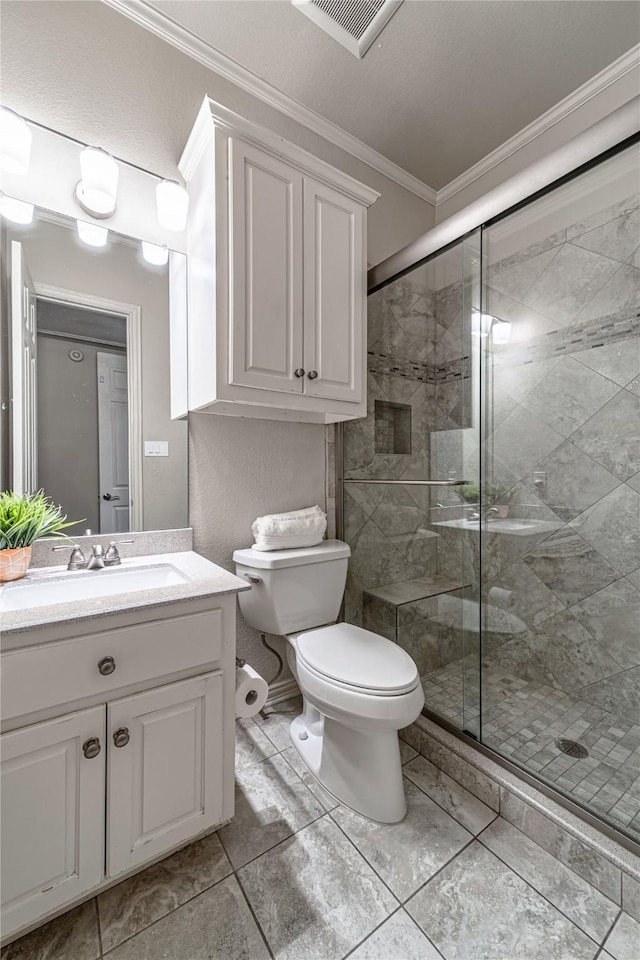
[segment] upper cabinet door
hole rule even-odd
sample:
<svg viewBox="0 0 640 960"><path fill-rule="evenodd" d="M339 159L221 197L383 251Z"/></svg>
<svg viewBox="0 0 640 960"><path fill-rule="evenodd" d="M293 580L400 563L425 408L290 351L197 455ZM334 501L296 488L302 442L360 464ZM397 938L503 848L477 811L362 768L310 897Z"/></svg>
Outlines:
<svg viewBox="0 0 640 960"><path fill-rule="evenodd" d="M230 139L230 232L230 382L235 385L301 394L303 378L294 372L302 366L302 174L283 162L241 141Z"/></svg>
<svg viewBox="0 0 640 960"><path fill-rule="evenodd" d="M364 237L366 217L365 208L359 203L316 181L304 178L304 341L305 395L358 402L362 399L365 346L366 271Z"/></svg>
<svg viewBox="0 0 640 960"><path fill-rule="evenodd" d="M107 704L108 754L107 841L107 874L112 877L159 855L220 822L222 811L222 673L215 672L120 699Z"/></svg>
<svg viewBox="0 0 640 960"><path fill-rule="evenodd" d="M50 912L61 908L99 884L103 877L104 857L105 753L104 747L105 707L99 706L3 734L0 738L1 762L2 847L1 880L2 902L2 932L6 936Z"/></svg>

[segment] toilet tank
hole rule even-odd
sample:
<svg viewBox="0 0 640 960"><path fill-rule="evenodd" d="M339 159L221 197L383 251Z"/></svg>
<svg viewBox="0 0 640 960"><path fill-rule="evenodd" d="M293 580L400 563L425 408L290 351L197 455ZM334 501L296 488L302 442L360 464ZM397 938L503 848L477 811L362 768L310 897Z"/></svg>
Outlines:
<svg viewBox="0 0 640 960"><path fill-rule="evenodd" d="M238 550L233 554L237 575L251 580L255 577L260 579L252 584L252 589L239 594L240 609L246 622L261 632L284 635L334 622L338 616L344 592L350 547L340 540L327 540L314 547L266 552L251 548Z"/></svg>

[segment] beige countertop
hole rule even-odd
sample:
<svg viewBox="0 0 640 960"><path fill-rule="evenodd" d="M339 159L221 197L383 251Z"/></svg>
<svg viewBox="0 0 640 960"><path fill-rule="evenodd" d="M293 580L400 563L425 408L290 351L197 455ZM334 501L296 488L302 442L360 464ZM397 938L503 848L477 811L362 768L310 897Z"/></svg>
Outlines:
<svg viewBox="0 0 640 960"><path fill-rule="evenodd" d="M61 583L73 577L108 577L112 571L126 572L128 568L133 570L170 564L188 578L187 582L165 586L121 592L117 594L3 611L0 615L0 628L2 636L8 638L29 631L35 631L64 623L92 622L108 616L168 605L178 602L237 593L251 588L248 583L192 551L177 552L123 559L120 566L94 571L67 571L66 566L49 567L30 570L24 579L0 586L0 598L5 590L19 591L25 583L56 581Z"/></svg>

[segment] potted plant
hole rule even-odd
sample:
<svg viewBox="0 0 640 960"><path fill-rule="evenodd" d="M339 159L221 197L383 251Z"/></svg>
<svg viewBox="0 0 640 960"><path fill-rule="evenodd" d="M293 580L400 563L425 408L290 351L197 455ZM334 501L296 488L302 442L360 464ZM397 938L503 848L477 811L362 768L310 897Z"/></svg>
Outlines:
<svg viewBox="0 0 640 960"><path fill-rule="evenodd" d="M42 490L35 493L18 494L12 491L0 492L0 582L19 579L24 576L28 569L31 557L31 544L38 539L51 536L67 537L61 530L81 521L68 522L62 512L61 507L53 503Z"/></svg>

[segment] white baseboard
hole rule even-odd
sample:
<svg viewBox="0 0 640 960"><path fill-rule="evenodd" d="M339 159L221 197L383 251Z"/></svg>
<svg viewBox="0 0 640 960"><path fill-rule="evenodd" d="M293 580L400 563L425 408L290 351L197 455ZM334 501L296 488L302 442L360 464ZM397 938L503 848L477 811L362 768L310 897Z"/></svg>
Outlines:
<svg viewBox="0 0 640 960"><path fill-rule="evenodd" d="M266 702L265 707L271 706L300 694L296 680L292 677L272 683L269 688L269 696Z"/></svg>

